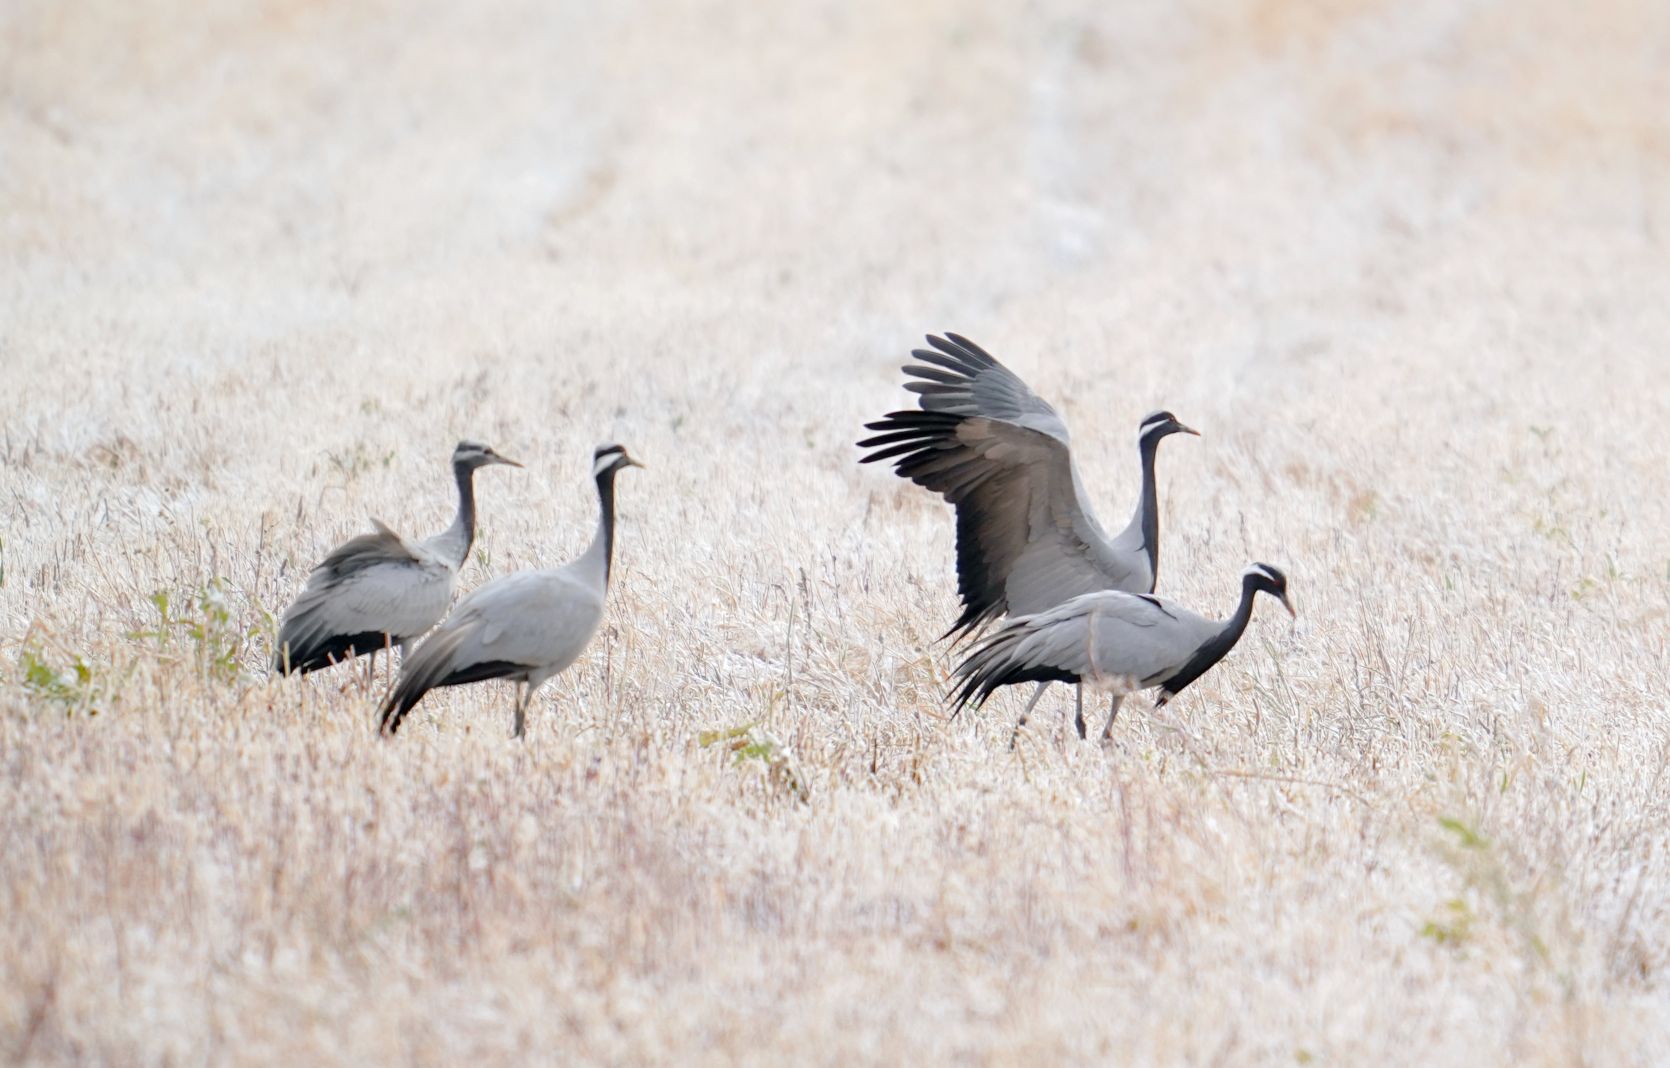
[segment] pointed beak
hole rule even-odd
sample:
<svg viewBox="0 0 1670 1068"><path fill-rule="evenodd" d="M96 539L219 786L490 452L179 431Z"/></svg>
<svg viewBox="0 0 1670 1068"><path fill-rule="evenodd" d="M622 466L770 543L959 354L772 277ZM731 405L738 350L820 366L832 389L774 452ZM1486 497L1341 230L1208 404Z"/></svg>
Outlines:
<svg viewBox="0 0 1670 1068"><path fill-rule="evenodd" d="M493 459L495 463L511 466L517 468L524 468L523 464L519 462L495 453L493 453Z"/></svg>
<svg viewBox="0 0 1670 1068"><path fill-rule="evenodd" d="M1281 602L1288 612L1290 616L1295 619L1297 615L1296 610L1288 595L1284 592L1280 598Z"/></svg>
<svg viewBox="0 0 1670 1068"><path fill-rule="evenodd" d="M1195 436L1201 436L1199 431L1192 428L1179 422L1174 421L1173 424L1175 431Z"/></svg>
<svg viewBox="0 0 1670 1068"><path fill-rule="evenodd" d="M625 466L636 467L644 470L647 466L628 455L625 459Z"/></svg>

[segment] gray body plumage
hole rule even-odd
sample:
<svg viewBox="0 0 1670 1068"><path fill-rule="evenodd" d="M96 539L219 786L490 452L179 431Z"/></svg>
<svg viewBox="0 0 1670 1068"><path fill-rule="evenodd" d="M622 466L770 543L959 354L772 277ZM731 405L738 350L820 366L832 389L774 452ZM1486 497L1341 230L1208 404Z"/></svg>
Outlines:
<svg viewBox="0 0 1670 1068"><path fill-rule="evenodd" d="M1102 736L1107 738L1123 695L1153 687L1161 687L1161 705L1201 676L1232 650L1248 625L1256 593L1276 595L1292 614L1284 573L1268 564L1253 564L1242 575L1242 596L1235 612L1225 620L1208 619L1174 601L1147 594L1103 591L1082 595L1040 613L1013 617L971 652L954 672L960 682L955 705L981 704L999 687L1024 682L1071 681L1112 692L1115 701ZM1036 696L1016 726L1024 725Z"/></svg>
<svg viewBox="0 0 1670 1068"><path fill-rule="evenodd" d="M1224 623L1201 616L1170 599L1111 590L1085 594L1037 614L1013 617L983 646L981 659L969 658L967 675L990 658L1059 671L1097 689L1131 692L1163 683L1183 668L1193 653L1219 632Z"/></svg>
<svg viewBox="0 0 1670 1068"><path fill-rule="evenodd" d="M311 573L306 587L284 614L276 645L273 670L305 673L391 645L402 646L434 627L450 605L458 572L468 555L475 531L474 469L490 464L520 465L477 443L466 441L455 447L452 464L459 494L458 512L448 529L418 543L409 542L381 521L373 518L374 532L356 536L332 551Z"/></svg>
<svg viewBox="0 0 1670 1068"><path fill-rule="evenodd" d="M421 644L405 664L398 685L382 709L381 730L396 733L402 720L430 689L498 678L525 684L516 704L514 735L523 735L527 703L546 681L572 664L590 643L602 619L612 557L614 516L613 487L615 473L627 466L639 466L620 446L601 446L594 455L594 474L599 495L600 517L592 543L581 557L558 569L519 572L492 580L463 598L438 630Z"/></svg>

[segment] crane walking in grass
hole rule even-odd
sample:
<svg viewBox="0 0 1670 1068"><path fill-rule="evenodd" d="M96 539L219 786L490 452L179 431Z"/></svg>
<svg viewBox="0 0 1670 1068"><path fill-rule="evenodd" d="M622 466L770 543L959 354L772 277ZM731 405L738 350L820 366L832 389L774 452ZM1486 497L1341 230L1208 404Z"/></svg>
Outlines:
<svg viewBox="0 0 1670 1068"><path fill-rule="evenodd" d="M1156 707L1163 706L1233 650L1250 621L1254 598L1260 592L1276 596L1291 615L1295 615L1284 574L1272 565L1254 563L1243 572L1241 600L1232 616L1221 621L1207 619L1172 601L1150 595L1108 591L1080 595L1052 609L1032 615L1013 617L981 644L954 670L961 681L955 699L957 712L972 702L978 708L1000 687L1023 682L1068 681L1113 692L1113 704L1101 737L1107 743L1123 696L1154 686L1162 687ZM1011 748L1037 700L1036 692L1021 714L1011 737Z"/></svg>
<svg viewBox="0 0 1670 1068"><path fill-rule="evenodd" d="M274 653L273 669L281 673L306 673L366 654L374 661L377 650L398 645L404 655L406 644L431 629L445 614L451 602L457 575L473 544L476 522L474 471L488 465L522 466L479 442L459 441L451 457L459 499L457 514L450 528L421 542L411 543L379 520L373 519L374 532L354 537L332 551L312 572L304 590L284 613Z"/></svg>
<svg viewBox="0 0 1670 1068"><path fill-rule="evenodd" d="M897 474L943 496L955 509L958 584L964 610L945 636L960 640L1001 617L1038 613L1086 593L1110 590L1147 595L1155 590L1159 568L1159 513L1155 468L1158 444L1172 433L1198 434L1167 411L1152 412L1138 424L1140 495L1130 521L1120 533L1109 538L1089 507L1071 456L1068 429L1058 413L1003 364L963 336L927 337L931 349L912 350L921 365L906 365L907 389L920 395L920 410L895 411L866 427L879 433L857 444L872 451L861 462L893 461ZM1086 736L1080 688L1075 719L1080 738ZM1034 704L1048 682L1039 682Z"/></svg>
<svg viewBox="0 0 1670 1068"><path fill-rule="evenodd" d="M523 683L515 705L513 737L523 737L527 707L537 689L576 660L591 641L601 621L611 568L615 525L614 484L617 473L627 467L642 467L618 444L608 444L596 449L592 467L601 511L593 542L580 558L558 569L517 572L488 582L465 597L437 631L416 649L409 661L404 661L400 681L382 708L380 730L388 736L396 733L403 719L431 689L501 678Z"/></svg>

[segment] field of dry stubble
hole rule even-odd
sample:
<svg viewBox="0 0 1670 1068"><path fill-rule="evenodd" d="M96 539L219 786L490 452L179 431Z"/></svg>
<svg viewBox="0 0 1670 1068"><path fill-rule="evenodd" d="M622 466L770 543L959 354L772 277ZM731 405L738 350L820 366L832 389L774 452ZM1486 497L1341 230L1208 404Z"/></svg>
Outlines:
<svg viewBox="0 0 1670 1068"><path fill-rule="evenodd" d="M490 4L16 0L0 24L0 1056L31 1063L369 1063L924 1060L1149 1063L1662 1063L1670 1044L1668 355L1670 351L1670 10L1657 3L1228 3ZM854 462L862 422L904 402L897 365L924 331L950 328L980 340L1060 406L1104 524L1121 524L1135 498L1135 421L1162 404L1205 433L1162 448L1163 592L1221 614L1248 559L1287 568L1301 616L1264 604L1237 653L1159 716L1134 701L1108 751L1068 738L1061 690L1013 754L1005 743L1021 694L950 721L941 700L951 656L933 640L955 615L950 513L928 494ZM525 744L511 742L509 685L436 692L393 743L373 736L375 697L344 671L278 682L264 671L276 613L326 549L376 516L423 535L451 516L446 454L469 435L527 463L482 473L482 535L462 585L575 555L591 532L590 448L620 439L649 465L621 476L618 558L604 633L536 702Z"/></svg>

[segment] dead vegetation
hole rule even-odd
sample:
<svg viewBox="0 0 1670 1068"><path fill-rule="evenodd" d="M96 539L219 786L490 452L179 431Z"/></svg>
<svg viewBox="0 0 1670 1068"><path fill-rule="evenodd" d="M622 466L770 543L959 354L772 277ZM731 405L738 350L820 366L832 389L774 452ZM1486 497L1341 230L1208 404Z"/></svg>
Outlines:
<svg viewBox="0 0 1670 1068"><path fill-rule="evenodd" d="M1670 549L1666 100L1659 5L1424 5L1077 6L676 4L671 6L192 4L22 5L0 25L4 330L0 425L0 1055L30 1063L930 1060L1269 1063L1653 1063L1667 1043ZM1104 522L1124 519L1137 417L1163 403L1206 434L1163 455L1164 592L1226 611L1248 559L1286 567L1301 620L1262 610L1233 658L1159 717L1131 705L1110 754L1069 740L1070 695L1047 700L1011 755L1012 701L949 721L940 633L953 617L949 516L921 493L855 463L860 424L901 401L896 365L921 332L949 327L981 340L1062 405ZM493 685L436 694L393 744L373 737L374 687L341 673L279 683L262 671L273 617L320 552L376 515L407 531L445 523L445 456L461 435L500 442L530 470L482 495L482 540L462 584L578 552L594 518L581 474L595 442L621 439L651 467L622 493L618 567L604 633L531 711L526 745L509 742L508 692Z"/></svg>

